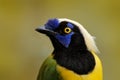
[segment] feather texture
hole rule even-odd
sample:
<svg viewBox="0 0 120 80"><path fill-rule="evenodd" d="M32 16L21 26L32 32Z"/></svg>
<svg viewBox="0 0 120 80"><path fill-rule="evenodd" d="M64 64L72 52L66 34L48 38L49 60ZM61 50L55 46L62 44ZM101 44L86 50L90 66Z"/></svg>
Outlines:
<svg viewBox="0 0 120 80"><path fill-rule="evenodd" d="M87 31L82 25L75 21L65 18L60 18L59 21L59 23L63 21L65 21L70 22L78 27L83 35L84 36L85 42L87 46L87 48L91 51L95 51L93 52L99 53L99 51L95 43L94 39Z"/></svg>

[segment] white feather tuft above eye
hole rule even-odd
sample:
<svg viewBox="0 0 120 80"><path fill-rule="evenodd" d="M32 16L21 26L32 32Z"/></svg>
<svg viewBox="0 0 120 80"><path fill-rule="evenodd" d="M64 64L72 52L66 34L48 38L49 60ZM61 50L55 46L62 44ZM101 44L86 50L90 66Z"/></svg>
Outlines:
<svg viewBox="0 0 120 80"><path fill-rule="evenodd" d="M96 45L94 39L96 38L93 36L91 36L83 26L77 22L66 18L62 18L58 19L60 21L58 22L66 21L71 23L77 26L80 30L83 35L83 36L85 40L85 42L87 46L88 50L98 53L100 53Z"/></svg>

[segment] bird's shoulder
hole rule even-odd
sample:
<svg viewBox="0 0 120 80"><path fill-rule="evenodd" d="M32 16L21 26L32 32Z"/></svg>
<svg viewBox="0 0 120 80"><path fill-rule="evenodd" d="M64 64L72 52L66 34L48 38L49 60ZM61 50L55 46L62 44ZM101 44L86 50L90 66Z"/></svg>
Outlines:
<svg viewBox="0 0 120 80"><path fill-rule="evenodd" d="M41 67L38 75L37 80L61 80L59 74L56 69L57 64L55 60L54 60L52 55L50 55L43 63Z"/></svg>

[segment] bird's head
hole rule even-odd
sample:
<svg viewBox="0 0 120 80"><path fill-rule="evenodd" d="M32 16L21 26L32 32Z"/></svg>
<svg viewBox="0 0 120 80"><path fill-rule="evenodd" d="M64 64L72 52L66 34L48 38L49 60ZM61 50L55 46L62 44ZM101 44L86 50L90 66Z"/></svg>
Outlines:
<svg viewBox="0 0 120 80"><path fill-rule="evenodd" d="M41 33L46 34L51 40L53 44L54 48L58 49L58 48L62 47L67 48L72 47L70 48L74 48L76 47L82 50L82 49L86 49L96 52L98 52L98 50L96 46L93 38L86 30L82 25L75 21L68 19L64 18L60 18L60 19L55 18L53 19L48 20L46 24L42 27L36 29L36 31L40 32Z"/></svg>

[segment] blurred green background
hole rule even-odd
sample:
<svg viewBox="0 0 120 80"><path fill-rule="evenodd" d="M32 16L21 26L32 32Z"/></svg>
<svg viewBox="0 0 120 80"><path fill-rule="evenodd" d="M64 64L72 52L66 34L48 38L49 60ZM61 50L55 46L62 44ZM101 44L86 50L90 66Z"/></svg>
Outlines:
<svg viewBox="0 0 120 80"><path fill-rule="evenodd" d="M49 18L60 17L64 17L72 19L77 21L81 23L92 35L96 36L97 47L98 46L101 53L102 54L98 54L98 55L101 59L103 63L104 73L104 80L119 80L120 78L119 76L120 72L120 1L118 0L58 0L6 0L0 0L0 80L36 80L36 77L41 64L46 57L52 52L53 48L50 41L49 41L48 37L45 36L36 32L35 29L39 26L43 25Z"/></svg>

